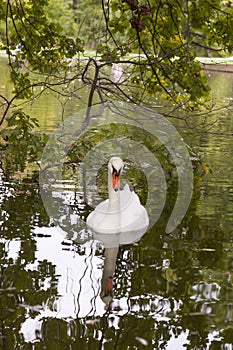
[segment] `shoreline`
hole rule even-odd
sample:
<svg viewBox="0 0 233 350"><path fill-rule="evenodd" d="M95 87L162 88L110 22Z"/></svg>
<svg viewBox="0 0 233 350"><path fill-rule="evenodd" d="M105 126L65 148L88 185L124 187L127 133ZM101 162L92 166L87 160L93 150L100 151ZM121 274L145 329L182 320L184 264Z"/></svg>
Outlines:
<svg viewBox="0 0 233 350"><path fill-rule="evenodd" d="M200 57L196 57L196 62L197 60L200 64L202 69L204 70L220 72L225 73L233 73L233 56L226 58L216 58ZM7 55L5 51L1 51L0 49L0 57L8 58L7 57ZM85 58L88 58L88 51L87 54ZM90 54L92 53L90 52L89 52Z"/></svg>
<svg viewBox="0 0 233 350"><path fill-rule="evenodd" d="M233 64L221 63L209 64L205 64L201 63L201 67L203 70L219 72L226 73L233 73Z"/></svg>

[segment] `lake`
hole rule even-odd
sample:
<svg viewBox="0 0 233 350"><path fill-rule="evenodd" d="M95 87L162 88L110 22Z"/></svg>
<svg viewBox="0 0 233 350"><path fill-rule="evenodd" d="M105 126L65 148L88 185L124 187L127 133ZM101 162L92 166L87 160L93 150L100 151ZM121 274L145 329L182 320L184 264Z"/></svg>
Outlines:
<svg viewBox="0 0 233 350"><path fill-rule="evenodd" d="M0 255L1 263L0 286L0 348L5 349L162 349L170 350L189 349L214 349L229 350L233 348L233 128L233 74L207 72L212 91L212 95L216 100L216 111L207 115L196 114L189 118L190 127L187 132L182 121L174 121L178 131L193 151L192 157L194 184L190 205L181 223L171 232L166 232L166 224L177 195L177 176L171 168L162 148L155 144L162 166L157 165L158 175L168 183L164 207L158 220L145 234L138 234L118 244L104 238L93 237L85 226L79 225L79 218L85 218L92 211L91 202L107 196L106 183L107 160L94 170L99 174L97 183L99 191L96 195L96 184L84 187L79 183L80 175L67 168L61 180L54 183L47 201L41 195L38 180L28 176L29 180L22 173L7 180L2 172L0 182ZM62 105L52 94L47 93L25 109L40 120L40 131L51 134L62 121ZM123 183L129 181L144 203L147 190L144 173L146 167L137 170L130 157L126 162ZM0 63L1 75L0 92L10 96L9 78L5 61L1 58ZM113 291L107 295L111 304L103 296L103 280L107 269L113 277ZM85 93L80 100L71 101L66 107L66 116L85 107ZM141 145L140 132L132 126L132 136ZM100 136L110 134L103 152L107 152L112 130L105 129ZM151 192L155 202L160 189L161 180ZM91 198L87 205L86 196ZM70 221L68 226L67 215Z"/></svg>

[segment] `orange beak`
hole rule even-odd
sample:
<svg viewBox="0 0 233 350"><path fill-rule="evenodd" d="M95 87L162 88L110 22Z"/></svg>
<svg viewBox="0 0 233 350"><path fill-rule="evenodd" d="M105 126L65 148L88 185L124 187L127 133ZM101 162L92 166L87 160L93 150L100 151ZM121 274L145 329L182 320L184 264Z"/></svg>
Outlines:
<svg viewBox="0 0 233 350"><path fill-rule="evenodd" d="M112 178L113 188L116 192L117 191L120 189L120 176L118 175L114 172L113 171Z"/></svg>

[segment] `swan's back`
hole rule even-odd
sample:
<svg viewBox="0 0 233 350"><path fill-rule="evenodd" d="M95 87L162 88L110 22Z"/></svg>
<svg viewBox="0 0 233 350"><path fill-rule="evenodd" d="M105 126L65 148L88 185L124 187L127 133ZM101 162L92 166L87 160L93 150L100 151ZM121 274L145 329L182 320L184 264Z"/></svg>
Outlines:
<svg viewBox="0 0 233 350"><path fill-rule="evenodd" d="M130 190L128 185L125 185L124 189L120 191L120 200L113 203L110 203L108 199L100 203L91 214L87 217L87 225L96 232L101 233L118 233L141 229L147 227L149 223L149 221L146 209L141 205L139 198L135 192Z"/></svg>

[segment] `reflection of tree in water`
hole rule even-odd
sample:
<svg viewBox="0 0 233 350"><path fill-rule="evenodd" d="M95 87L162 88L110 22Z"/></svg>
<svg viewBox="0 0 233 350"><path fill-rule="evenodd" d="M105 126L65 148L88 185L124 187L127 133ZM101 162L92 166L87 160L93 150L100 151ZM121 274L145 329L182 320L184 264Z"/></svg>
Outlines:
<svg viewBox="0 0 233 350"><path fill-rule="evenodd" d="M37 271L31 271L22 267L21 262L21 256L13 263L7 259L3 262L6 267L1 269L1 342L4 348L14 348L15 334L20 332L20 326L24 323L28 316L33 317L39 314L49 297L56 294L56 276L53 275L54 266L50 266L47 261L40 262ZM46 284L48 289L43 290L43 282L46 278Z"/></svg>
<svg viewBox="0 0 233 350"><path fill-rule="evenodd" d="M87 347L100 348L102 343L119 349L125 346L133 346L139 349L144 347L139 340L144 337L149 347L165 349L170 340L183 334L188 349L207 349L210 344L218 346L230 344L232 337L231 327L233 290L231 273L232 269L231 237L225 235L216 222L214 230L203 223L195 213L195 203L191 207L182 227L171 235L164 235L164 217L159 221L157 226L144 236L139 243L119 247L114 278L113 301L103 314L98 314L97 305L100 301L101 281L95 275L96 257L103 259L104 252L102 246L94 245L71 244L63 247L84 258L85 266L77 290L73 291L77 317L56 317L56 304L59 308L58 282L60 277L56 272L56 265L44 259L39 262L36 258L36 240L30 231L32 227L48 226L47 217L43 210L37 190L30 189L27 194L19 191L12 196L7 196L7 188L1 198L0 258L1 262L0 289L1 311L0 315L1 325L0 343L2 348L10 349L32 345L32 340L28 341L22 332L22 325L29 319L38 320L33 342L39 348L56 346L73 347L79 349ZM85 316L81 316L81 295L85 290L88 279L91 292L89 307ZM45 309L52 311L52 316L42 316ZM218 337L211 340L209 335L214 332ZM169 202L163 216L170 212ZM14 254L14 243L17 247ZM103 269L103 264L99 267Z"/></svg>
<svg viewBox="0 0 233 350"><path fill-rule="evenodd" d="M0 254L1 267L0 278L0 303L1 311L0 313L1 325L0 343L3 349L12 349L23 341L20 336L20 327L29 315L32 317L38 315L45 304L49 296L56 294L57 277L55 273L55 267L47 261L38 261L36 270L29 265L36 262L35 254L36 248L35 242L29 230L33 224L40 225L47 223L47 217L43 211L38 191L31 188L30 192L20 191L13 193L6 187L1 187L1 210L0 219L1 223Z"/></svg>

